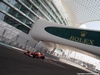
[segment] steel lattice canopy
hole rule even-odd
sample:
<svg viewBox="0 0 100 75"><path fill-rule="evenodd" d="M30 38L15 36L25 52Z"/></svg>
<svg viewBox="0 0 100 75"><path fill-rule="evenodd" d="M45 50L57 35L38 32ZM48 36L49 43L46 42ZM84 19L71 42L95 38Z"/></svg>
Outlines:
<svg viewBox="0 0 100 75"><path fill-rule="evenodd" d="M61 0L62 3L68 15L69 21L71 25L77 27L85 23L95 21L100 21L100 0Z"/></svg>

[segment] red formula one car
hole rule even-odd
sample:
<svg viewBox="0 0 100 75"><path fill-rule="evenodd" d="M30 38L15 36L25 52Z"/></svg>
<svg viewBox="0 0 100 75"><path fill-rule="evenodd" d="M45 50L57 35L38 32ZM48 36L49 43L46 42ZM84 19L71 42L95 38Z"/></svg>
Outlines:
<svg viewBox="0 0 100 75"><path fill-rule="evenodd" d="M33 58L38 58L45 59L45 55L43 53L39 52L32 52L28 51L23 54L26 54L28 56L29 56Z"/></svg>

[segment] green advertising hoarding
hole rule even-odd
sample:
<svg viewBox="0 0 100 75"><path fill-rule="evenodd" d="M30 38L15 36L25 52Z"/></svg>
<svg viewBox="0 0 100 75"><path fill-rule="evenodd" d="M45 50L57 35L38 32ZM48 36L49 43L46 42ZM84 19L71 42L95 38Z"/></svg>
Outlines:
<svg viewBox="0 0 100 75"><path fill-rule="evenodd" d="M53 35L57 36L64 39L71 40L72 41L81 43L90 45L99 46L100 46L100 32L98 31L86 30L78 29L70 28L66 28L52 27L46 27L45 30L49 33Z"/></svg>

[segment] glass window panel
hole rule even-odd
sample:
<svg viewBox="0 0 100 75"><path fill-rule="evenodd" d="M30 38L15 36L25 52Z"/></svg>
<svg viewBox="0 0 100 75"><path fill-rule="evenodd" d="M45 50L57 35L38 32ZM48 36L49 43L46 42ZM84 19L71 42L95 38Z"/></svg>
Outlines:
<svg viewBox="0 0 100 75"><path fill-rule="evenodd" d="M30 29L21 24L12 18L6 15L5 15L2 13L4 16L4 17L3 21L13 26L14 27L15 27L26 33L28 33Z"/></svg>
<svg viewBox="0 0 100 75"><path fill-rule="evenodd" d="M38 10L37 15L38 15L45 19L47 18L39 11Z"/></svg>
<svg viewBox="0 0 100 75"><path fill-rule="evenodd" d="M31 6L30 2L27 0L22 0L23 4L24 2L29 8Z"/></svg>
<svg viewBox="0 0 100 75"><path fill-rule="evenodd" d="M42 3L47 7L49 8L47 9L50 9L46 2L44 1L46 0L42 0Z"/></svg>
<svg viewBox="0 0 100 75"><path fill-rule="evenodd" d="M47 16L50 15L47 11L44 12Z"/></svg>
<svg viewBox="0 0 100 75"><path fill-rule="evenodd" d="M48 16L51 20L52 18L50 14L49 13Z"/></svg>
<svg viewBox="0 0 100 75"><path fill-rule="evenodd" d="M5 4L1 2L0 3L0 9L5 10L3 11L8 11L10 7Z"/></svg>
<svg viewBox="0 0 100 75"><path fill-rule="evenodd" d="M32 0L38 7L40 4L38 0Z"/></svg>
<svg viewBox="0 0 100 75"><path fill-rule="evenodd" d="M17 27L17 28L24 32L28 34L30 30L30 29L24 26L25 25L20 25L18 26Z"/></svg>
<svg viewBox="0 0 100 75"><path fill-rule="evenodd" d="M9 9L8 13L15 17L24 23L24 22L26 19L26 18L15 10L13 9Z"/></svg>
<svg viewBox="0 0 100 75"><path fill-rule="evenodd" d="M15 27L19 26L17 25L22 25L20 23L8 16L5 16L4 21L9 24Z"/></svg>
<svg viewBox="0 0 100 75"><path fill-rule="evenodd" d="M21 5L18 3L17 2L14 6L19 9L20 9L22 5Z"/></svg>
<svg viewBox="0 0 100 75"><path fill-rule="evenodd" d="M31 9L36 13L37 13L38 9L34 6L33 5Z"/></svg>
<svg viewBox="0 0 100 75"><path fill-rule="evenodd" d="M18 12L18 16L16 16L16 18L23 22L27 19L19 13Z"/></svg>
<svg viewBox="0 0 100 75"><path fill-rule="evenodd" d="M32 19L34 19L35 15L31 13L29 13L28 16Z"/></svg>
<svg viewBox="0 0 100 75"><path fill-rule="evenodd" d="M10 14L15 17L17 16L18 12L15 10L11 8L10 8L8 12Z"/></svg>
<svg viewBox="0 0 100 75"><path fill-rule="evenodd" d="M32 24L34 24L30 21L28 20L27 19L25 24L31 27L32 27Z"/></svg>
<svg viewBox="0 0 100 75"><path fill-rule="evenodd" d="M17 21L6 15L5 14L4 20L5 22L15 27L18 27L16 26L20 25Z"/></svg>
<svg viewBox="0 0 100 75"><path fill-rule="evenodd" d="M52 21L55 22L57 22L53 19L52 17Z"/></svg>
<svg viewBox="0 0 100 75"><path fill-rule="evenodd" d="M5 16L6 15L0 12L0 20L3 20Z"/></svg>
<svg viewBox="0 0 100 75"><path fill-rule="evenodd" d="M30 11L25 8L26 7L21 6L20 10L24 13L26 14Z"/></svg>
<svg viewBox="0 0 100 75"><path fill-rule="evenodd" d="M16 3L16 0L6 0L7 2L13 5L17 4Z"/></svg>

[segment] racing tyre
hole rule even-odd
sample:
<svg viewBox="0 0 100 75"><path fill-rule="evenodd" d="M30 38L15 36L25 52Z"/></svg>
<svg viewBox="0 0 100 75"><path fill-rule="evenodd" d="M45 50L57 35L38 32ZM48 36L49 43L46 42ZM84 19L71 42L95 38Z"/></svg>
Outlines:
<svg viewBox="0 0 100 75"><path fill-rule="evenodd" d="M35 55L32 55L32 58L35 58Z"/></svg>
<svg viewBox="0 0 100 75"><path fill-rule="evenodd" d="M44 60L45 58L43 55L42 59Z"/></svg>

